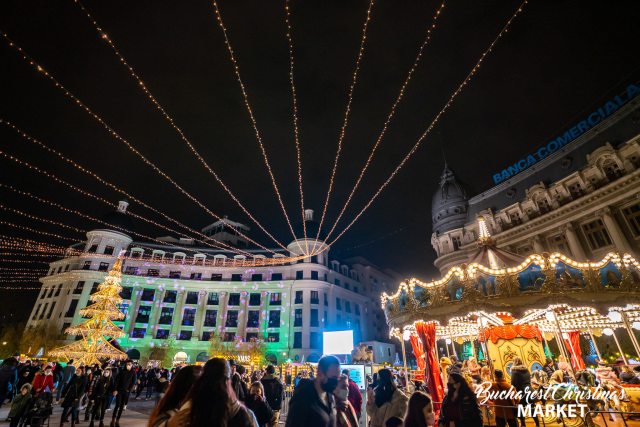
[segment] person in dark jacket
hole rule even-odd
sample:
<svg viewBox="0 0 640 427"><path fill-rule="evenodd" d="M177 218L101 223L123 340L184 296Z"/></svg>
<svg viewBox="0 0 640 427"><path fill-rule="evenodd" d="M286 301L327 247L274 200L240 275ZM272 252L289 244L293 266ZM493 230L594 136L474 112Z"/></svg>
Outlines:
<svg viewBox="0 0 640 427"><path fill-rule="evenodd" d="M273 365L267 366L265 374L260 381L262 383L264 390L264 395L269 405L274 412L274 418L271 423L271 426L275 426L278 424L279 414L284 398L285 388L284 384L281 381L275 374L275 369Z"/></svg>
<svg viewBox="0 0 640 427"><path fill-rule="evenodd" d="M285 427L334 427L336 423L336 409L332 391L337 387L340 374L340 361L335 356L325 355L320 360L317 367L317 375L314 380L304 379L300 381L290 402Z"/></svg>
<svg viewBox="0 0 640 427"><path fill-rule="evenodd" d="M107 408L113 384L113 381L111 377L111 371L108 369L104 369L100 378L96 378L97 381L92 385L92 391L90 396L90 400L93 404L93 408L91 416L91 421L88 427L94 427L94 421L97 417L99 421L99 427L104 427L104 423L103 423L105 412Z"/></svg>
<svg viewBox="0 0 640 427"><path fill-rule="evenodd" d="M148 378L147 377L147 370L142 370L142 369L137 372L137 387L135 399L137 400L140 399L140 396L143 390L146 386Z"/></svg>
<svg viewBox="0 0 640 427"><path fill-rule="evenodd" d="M253 412L256 418L259 427L267 427L272 421L274 414L273 409L269 406L268 402L265 398L265 392L262 383L256 381L251 386L245 400L245 406Z"/></svg>
<svg viewBox="0 0 640 427"><path fill-rule="evenodd" d="M169 385L168 378L168 372L163 370L158 380L155 385L155 394L156 392L155 398L156 406L164 396Z"/></svg>
<svg viewBox="0 0 640 427"><path fill-rule="evenodd" d="M556 364L552 361L552 359L547 357L544 365L543 370L547 375L547 376L550 380L551 377L558 368Z"/></svg>
<svg viewBox="0 0 640 427"><path fill-rule="evenodd" d="M136 373L133 369L133 362L129 360L125 364L125 369L120 370L115 379L113 395L116 395L116 404L114 408L111 424L110 427L120 426L119 421L122 414L123 408L127 405L130 394L130 392L136 381Z"/></svg>
<svg viewBox="0 0 640 427"><path fill-rule="evenodd" d="M531 386L531 375L529 370L520 357L515 357L511 369L511 384L522 397L518 406L529 407L535 402L535 398L533 398L535 392ZM524 414L523 416L519 417L520 421L522 427L526 427ZM536 415L533 419L536 426L539 426L539 421Z"/></svg>
<svg viewBox="0 0 640 427"><path fill-rule="evenodd" d="M438 422L438 426L445 427L449 427L453 421L455 427L483 427L483 418L480 406L475 395L464 378L460 374L452 373L448 378L447 385L448 389L443 401Z"/></svg>
<svg viewBox="0 0 640 427"><path fill-rule="evenodd" d="M76 373L76 369L73 365L73 360L69 360L68 364L66 365L64 369L60 368L62 370L60 380L58 387L58 392L56 400L60 402L62 391ZM59 364L56 366L60 366Z"/></svg>
<svg viewBox="0 0 640 427"><path fill-rule="evenodd" d="M635 375L633 371L628 365L624 365L623 367L622 365L622 371L620 375L621 384L633 384L635 385L640 384L640 379Z"/></svg>
<svg viewBox="0 0 640 427"><path fill-rule="evenodd" d="M238 400L242 402L245 400L245 396L248 392L246 384L242 380L242 374L244 373L244 369L241 365L237 365L233 359L229 359L229 364L231 368L231 382L232 388Z"/></svg>
<svg viewBox="0 0 640 427"><path fill-rule="evenodd" d="M32 400L31 391L31 384L24 384L20 390L20 392L12 401L12 405L8 417L11 421L10 423L10 427L17 427L20 423L21 419L25 414L30 405Z"/></svg>
<svg viewBox="0 0 640 427"><path fill-rule="evenodd" d="M0 366L0 408L8 397L12 396L18 381L18 373L17 369L18 363L17 358L11 357L4 360Z"/></svg>
<svg viewBox="0 0 640 427"><path fill-rule="evenodd" d="M83 397L87 384L87 377L83 375L82 369L78 367L75 373L67 383L61 394L62 397L61 402L63 409L60 427L63 427L70 409L71 415L71 426L74 427L78 417L77 411L80 406L82 397Z"/></svg>
<svg viewBox="0 0 640 427"><path fill-rule="evenodd" d="M161 370L157 368L152 368L147 371L146 394L146 400L150 400L155 390L155 386L157 382L158 382L160 378Z"/></svg>

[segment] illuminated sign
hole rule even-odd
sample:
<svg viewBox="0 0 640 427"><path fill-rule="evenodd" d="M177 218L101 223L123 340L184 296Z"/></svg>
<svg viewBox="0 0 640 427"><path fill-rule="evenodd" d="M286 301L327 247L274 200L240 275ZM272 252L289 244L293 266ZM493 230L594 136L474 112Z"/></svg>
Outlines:
<svg viewBox="0 0 640 427"><path fill-rule="evenodd" d="M560 136L556 139L551 141L545 146L540 148L537 152L522 159L505 169L500 173L493 175L494 182L497 183L503 181L528 168L539 160L543 159L548 155L568 144L620 108L638 94L640 93L640 88L632 84L627 87L626 92L626 100L622 98L617 94L613 100L609 101L602 107L588 115L585 120L583 120Z"/></svg>
<svg viewBox="0 0 640 427"><path fill-rule="evenodd" d="M349 370L349 378L355 382L358 386L360 390L365 390L366 388L365 373L365 369L364 365L351 365L341 364L341 371L345 370Z"/></svg>
<svg viewBox="0 0 640 427"><path fill-rule="evenodd" d="M347 330L345 331L323 332L323 354L330 354L339 355L346 354L350 354L354 348L353 341L353 330Z"/></svg>

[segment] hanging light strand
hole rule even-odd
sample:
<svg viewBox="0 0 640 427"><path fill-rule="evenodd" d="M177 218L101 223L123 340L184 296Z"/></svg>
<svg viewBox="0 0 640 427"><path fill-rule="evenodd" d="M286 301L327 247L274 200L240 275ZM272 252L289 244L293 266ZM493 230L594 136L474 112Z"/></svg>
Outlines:
<svg viewBox="0 0 640 427"><path fill-rule="evenodd" d="M259 143L272 183L277 195L280 204L294 239L297 241L295 234L284 205L268 160L266 152L261 139L253 113L249 104L248 97L240 75L238 65L236 60L227 35L226 29L224 25L216 1L213 2L219 24L224 34L225 42L230 53L231 59L233 63L234 69L236 75L242 92L244 97L245 105L249 113L257 139Z"/></svg>
<svg viewBox="0 0 640 427"><path fill-rule="evenodd" d="M138 83L140 88L147 94L149 98L155 105L187 144L192 151L206 168L222 186L225 190L247 215L261 229L277 244L284 249L287 249L269 233L247 210L233 194L230 190L193 146L184 134L182 130L176 125L174 121L151 93L141 79L127 62L122 55L117 49L112 41L104 31L98 25L94 19L79 0L75 0L80 6L85 13L88 19L92 22L96 29L101 35L103 39L107 41L124 66L126 66Z"/></svg>
<svg viewBox="0 0 640 427"><path fill-rule="evenodd" d="M3 36L8 41L9 45L19 51L23 58L43 73L62 90L90 115L100 122L109 132L113 136L121 141L132 151L136 154L146 163L162 176L172 183L178 189L212 216L221 221L222 219L206 207L194 197L180 186L177 183L143 155L113 129L76 97L70 92L43 68L37 63L20 47L15 44L5 33L0 30ZM240 235L255 244L266 250L269 250L248 237L231 225L226 224Z"/></svg>
<svg viewBox="0 0 640 427"><path fill-rule="evenodd" d="M332 234L345 211L361 181L371 161L374 154L384 135L391 120L395 113L396 108L402 99L406 88L408 85L413 73L417 67L422 55L424 49L429 42L432 30L436 27L436 22L442 11L445 6L445 1L443 1L436 13L433 19L432 25L428 29L426 38L419 50L419 52L411 68L405 81L402 86L399 94L383 127L382 131L377 140L356 183L351 192L347 200L333 226L327 235L327 240L331 234Z"/></svg>
<svg viewBox="0 0 640 427"><path fill-rule="evenodd" d="M34 263L38 263L49 264L49 262L44 261L40 261L34 260L36 261L26 260L22 260L4 259L0 259L0 262L20 263L27 263L31 264ZM7 253L0 253L0 255L13 255L15 254Z"/></svg>
<svg viewBox="0 0 640 427"><path fill-rule="evenodd" d="M79 229L75 227L69 226L65 224L58 222L37 217L12 208L7 207L0 204L0 208L6 211L10 211L22 216L56 225L78 232L86 233L86 230Z"/></svg>
<svg viewBox="0 0 640 427"><path fill-rule="evenodd" d="M8 222L4 221L0 221L0 224L8 226L25 230L39 234L46 235L62 239L69 240L77 242L83 242L83 240L76 239L63 236L52 233L45 232L37 230L27 227L18 225Z"/></svg>
<svg viewBox="0 0 640 427"><path fill-rule="evenodd" d="M428 128L385 182L377 191L367 204L353 220L329 245L331 245L341 237L362 215L369 207L381 192L389 183L403 166L409 158L416 150L422 141L433 128L438 120L441 116L451 104L456 96L461 92L463 88L471 78L472 75L477 71L485 57L492 49L496 44L503 34L507 32L509 26L516 17L522 10L523 6L529 1L525 0L503 28L487 49L460 86L456 90L444 107L437 115Z"/></svg>
<svg viewBox="0 0 640 427"><path fill-rule="evenodd" d="M341 153L342 143L347 125L350 108L352 100L358 72L363 53L366 36L367 27L370 20L370 16L374 0L371 0L368 10L363 30L363 34L358 57L352 83L350 89L346 112L345 114L344 121L339 139L338 148L334 162L332 174L330 180L330 184L322 215L318 229L318 233L316 237L316 242L319 237L327 209L333 185L338 162ZM314 253L315 251L315 243L314 245Z"/></svg>

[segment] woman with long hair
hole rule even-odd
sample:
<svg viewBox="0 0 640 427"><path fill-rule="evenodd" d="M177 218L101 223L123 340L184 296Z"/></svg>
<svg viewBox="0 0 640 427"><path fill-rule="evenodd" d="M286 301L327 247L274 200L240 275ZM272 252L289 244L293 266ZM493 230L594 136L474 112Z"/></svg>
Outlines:
<svg viewBox="0 0 640 427"><path fill-rule="evenodd" d="M211 358L204 366L201 376L196 380L186 398L186 402L181 408L179 412L170 418L166 425L168 427L258 427L254 414L238 401L231 387L231 372L228 362L221 358Z"/></svg>
<svg viewBox="0 0 640 427"><path fill-rule="evenodd" d="M274 412L269 405L265 397L265 393L264 388L261 382L257 381L252 383L245 398L244 402L247 408L253 412L260 427L265 427L270 423L274 416Z"/></svg>
<svg viewBox="0 0 640 427"><path fill-rule="evenodd" d="M538 400L534 397L535 391L531 385L531 374L528 367L523 362L522 358L518 356L514 357L511 369L511 384L522 397L518 406L527 407L531 407ZM525 419L524 415L519 417L520 423L522 427L525 427ZM536 426L539 426L539 421L537 416L534 416L533 419ZM533 408L531 408L531 412L533 413Z"/></svg>
<svg viewBox="0 0 640 427"><path fill-rule="evenodd" d="M399 390L393 381L390 369L382 369L378 371L378 385L373 391L367 390L368 396L366 408L367 413L371 418L371 427L384 427L386 420L394 416L403 417L406 411L408 397Z"/></svg>
<svg viewBox="0 0 640 427"><path fill-rule="evenodd" d="M477 363L475 357L470 357L468 360L468 365L467 365L469 372L470 375L478 384L482 382L481 376L480 374L481 368Z"/></svg>
<svg viewBox="0 0 640 427"><path fill-rule="evenodd" d="M187 366L179 371L171 382L163 398L162 398L149 418L148 427L164 427L166 423L180 408L184 402L191 388L200 375L202 369L198 366Z"/></svg>
<svg viewBox="0 0 640 427"><path fill-rule="evenodd" d="M92 404L92 408L91 419L89 427L94 427L94 421L97 417L99 421L99 427L104 427L103 423L105 412L107 408L112 390L113 381L111 375L111 370L104 369L100 378L93 384L91 393L89 397Z"/></svg>
<svg viewBox="0 0 640 427"><path fill-rule="evenodd" d="M448 390L443 400L442 406L438 422L438 427L453 427L464 424L467 427L483 427L483 419L481 409L475 394L461 375L454 372L449 375L447 383Z"/></svg>
<svg viewBox="0 0 640 427"><path fill-rule="evenodd" d="M433 426L435 423L435 415L433 411L431 398L424 392L417 391L412 394L408 402L407 411L404 420L404 427L424 427Z"/></svg>

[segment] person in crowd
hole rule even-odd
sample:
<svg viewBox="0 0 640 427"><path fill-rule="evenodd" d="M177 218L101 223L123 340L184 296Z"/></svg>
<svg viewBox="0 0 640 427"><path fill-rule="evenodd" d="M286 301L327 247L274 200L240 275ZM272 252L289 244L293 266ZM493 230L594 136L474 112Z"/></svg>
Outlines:
<svg viewBox="0 0 640 427"><path fill-rule="evenodd" d="M136 394L135 399L138 400L140 399L140 396L143 390L146 386L147 380L147 370L145 369L140 369L137 373L136 378L137 376L136 387Z"/></svg>
<svg viewBox="0 0 640 427"><path fill-rule="evenodd" d="M242 398L238 397L242 401L244 401L244 397L246 397L249 393L249 389L246 381L242 380L245 378L246 374L246 369L244 366L237 364L236 367L236 373L242 381L241 380L239 385L242 390L240 394L242 395ZM233 380L232 383L233 385Z"/></svg>
<svg viewBox="0 0 640 427"><path fill-rule="evenodd" d="M520 403L523 407L529 407L537 401L534 397L535 391L531 386L531 375L529 369L523 362L522 357L516 356L513 360L513 364L511 368L511 384L522 396ZM520 420L521 427L525 427L525 417L521 415ZM539 421L537 416L532 418L536 426L539 426Z"/></svg>
<svg viewBox="0 0 640 427"><path fill-rule="evenodd" d="M480 371L481 383L486 382L491 382L492 380L490 369L488 366L483 366Z"/></svg>
<svg viewBox="0 0 640 427"><path fill-rule="evenodd" d="M358 386L349 376L349 371L345 369L342 372L343 375L347 376L349 385L349 401L355 412L358 420L360 419L362 408L362 404L363 400Z"/></svg>
<svg viewBox="0 0 640 427"><path fill-rule="evenodd" d="M54 384L54 388L58 390L58 393L60 393L59 387L63 384L61 384L63 377L64 368L62 367L60 363L55 363L53 366L52 375ZM60 400L58 399L56 398L56 400ZM75 373L75 368L74 371Z"/></svg>
<svg viewBox="0 0 640 427"><path fill-rule="evenodd" d="M303 379L302 374L301 372L298 372L294 381L294 387L297 387L300 381Z"/></svg>
<svg viewBox="0 0 640 427"><path fill-rule="evenodd" d="M270 407L267 400L265 398L265 392L262 383L258 382L254 382L251 386L245 400L245 406L253 412L256 418L259 427L267 427L273 419L274 411Z"/></svg>
<svg viewBox="0 0 640 427"><path fill-rule="evenodd" d="M41 392L54 391L53 377L52 372L52 367L48 364L43 371L39 371L34 378L33 385L33 394L34 398L38 396Z"/></svg>
<svg viewBox="0 0 640 427"><path fill-rule="evenodd" d="M92 402L90 397L94 389L102 377L102 372L97 364L93 364L87 375L88 377L88 381L86 389L87 401L87 405L85 411L84 421L88 421L92 413L95 406L95 402Z"/></svg>
<svg viewBox="0 0 640 427"><path fill-rule="evenodd" d="M63 390L75 374L77 369L73 365L73 359L71 359L62 371L60 378L60 381L57 387L58 391L56 401L60 402L62 392Z"/></svg>
<svg viewBox="0 0 640 427"><path fill-rule="evenodd" d="M482 379L480 374L481 368L477 363L475 357L470 357L468 361L468 365L469 374L477 383L481 383Z"/></svg>
<svg viewBox="0 0 640 427"><path fill-rule="evenodd" d="M254 414L239 402L231 386L231 368L227 360L220 358L212 358L205 363L202 374L195 382L186 398L186 403L181 407L180 411L171 417L166 423L166 427L259 427Z"/></svg>
<svg viewBox="0 0 640 427"><path fill-rule="evenodd" d="M265 397L269 405L274 412L274 416L270 423L269 427L275 427L278 425L279 415L284 399L285 387L281 380L275 375L275 367L271 365L267 366L267 367L264 375L260 381L263 385Z"/></svg>
<svg viewBox="0 0 640 427"><path fill-rule="evenodd" d="M391 376L391 371L387 369L382 369L378 371L379 384L373 391L367 390L367 398L366 411L371 419L371 427L384 427L386 420L394 416L404 416L406 411L408 398L405 394L401 392L393 382Z"/></svg>
<svg viewBox="0 0 640 427"><path fill-rule="evenodd" d="M289 409L285 427L334 427L336 420L336 410L333 392L338 385L338 379L340 375L340 360L333 355L325 355L319 361L317 368L317 375L313 380L305 379L300 381L289 404Z"/></svg>
<svg viewBox="0 0 640 427"><path fill-rule="evenodd" d="M108 405L110 393L113 385L113 380L111 376L112 373L110 369L103 369L100 378L96 374L91 390L92 390L89 398L92 404L91 419L89 427L94 427L94 422L97 418L99 422L99 427L105 427L103 422L105 413Z"/></svg>
<svg viewBox="0 0 640 427"><path fill-rule="evenodd" d="M620 375L621 383L624 384L633 384L635 385L640 384L640 380L634 373L632 369L628 365L624 365L623 367L622 365L622 371Z"/></svg>
<svg viewBox="0 0 640 427"><path fill-rule="evenodd" d="M603 360L598 360L598 367L594 370L596 370L596 378L601 384L606 381L616 385L618 384L618 378L614 373L612 369L606 366L606 362Z"/></svg>
<svg viewBox="0 0 640 427"><path fill-rule="evenodd" d="M563 371L565 375L565 378L570 377L572 382L576 382L572 372L571 367L564 356L559 356L557 365L558 369Z"/></svg>
<svg viewBox="0 0 640 427"><path fill-rule="evenodd" d="M155 386L159 380L161 376L161 370L154 368L156 369L151 369L147 372L146 395L146 400L150 400L152 395L155 391Z"/></svg>
<svg viewBox="0 0 640 427"><path fill-rule="evenodd" d="M483 419L480 407L475 394L461 375L453 373L449 375L447 382L447 393L444 397L438 423L438 427L452 427L464 425L466 427L483 427Z"/></svg>
<svg viewBox="0 0 640 427"><path fill-rule="evenodd" d="M113 413L110 427L120 426L119 422L123 409L127 405L131 390L136 382L136 373L133 369L133 363L130 359L126 361L125 369L120 370L116 377L114 382L113 393L116 397L116 404Z"/></svg>
<svg viewBox="0 0 640 427"><path fill-rule="evenodd" d="M5 359L0 366L0 407L3 405L6 399L12 396L18 382L18 372L17 367L19 363L15 357L10 357Z"/></svg>
<svg viewBox="0 0 640 427"><path fill-rule="evenodd" d="M412 394L408 402L406 414L404 420L404 427L426 427L435 425L435 416L431 399L425 392L417 391Z"/></svg>
<svg viewBox="0 0 640 427"><path fill-rule="evenodd" d="M385 424L385 427L403 427L404 423L402 418L394 416L388 419Z"/></svg>
<svg viewBox="0 0 640 427"><path fill-rule="evenodd" d="M611 396L615 410L619 412L621 411L619 398L622 391L618 381L618 379L612 369L606 366L605 360L598 360L598 368L596 368L596 379L599 381L600 385L604 390L612 392ZM605 399L605 411L609 411L609 401ZM609 420L611 421L615 421L615 414L610 413Z"/></svg>
<svg viewBox="0 0 640 427"><path fill-rule="evenodd" d="M496 369L494 372L495 382L492 382L491 386L487 391L494 396L504 396L502 397L495 398L489 403L496 406L494 408L496 427L504 427L507 425L510 427L517 427L518 424L516 416L516 412L513 407L517 404L517 400L515 398L517 392L516 388L508 383L504 377L503 371Z"/></svg>
<svg viewBox="0 0 640 427"><path fill-rule="evenodd" d="M163 398L158 404L149 419L148 427L166 427L167 422L171 417L177 413L184 402L192 386L200 376L202 369L198 366L187 366L179 371L171 382Z"/></svg>
<svg viewBox="0 0 640 427"><path fill-rule="evenodd" d="M241 381L241 375L238 371L238 366L232 358L228 360L230 366L231 372L231 381L232 387L237 399L244 402L246 385ZM243 370L244 373L244 367Z"/></svg>
<svg viewBox="0 0 640 427"><path fill-rule="evenodd" d="M547 357L545 361L545 365L543 367L543 371L548 375L546 376L550 379L551 377L557 369L557 366L556 366L551 358Z"/></svg>
<svg viewBox="0 0 640 427"><path fill-rule="evenodd" d="M12 405L9 413L7 418L10 418L10 427L16 427L22 422L20 422L22 418L25 414L32 400L31 391L31 384L26 383L22 386L19 393L12 401Z"/></svg>
<svg viewBox="0 0 640 427"><path fill-rule="evenodd" d="M79 366L75 372L75 373L69 380L62 391L60 403L62 404L63 410L61 417L60 427L64 427L64 423L67 421L66 419L70 411L71 421L71 426L74 427L78 417L77 411L80 406L87 384L87 378L83 375L83 371Z"/></svg>
<svg viewBox="0 0 640 427"><path fill-rule="evenodd" d="M160 401L164 396L169 385L168 375L168 371L165 370L160 373L160 377L156 383L155 388L155 402L157 406Z"/></svg>
<svg viewBox="0 0 640 427"><path fill-rule="evenodd" d="M536 367L531 373L531 380L532 384L539 386L543 386L547 384L548 382L548 377L547 373L538 366L536 366Z"/></svg>
<svg viewBox="0 0 640 427"><path fill-rule="evenodd" d="M336 427L358 427L358 417L353 407L350 402L350 395L351 393L348 375L342 374L338 380L338 385L334 391L333 391L336 408Z"/></svg>
<svg viewBox="0 0 640 427"><path fill-rule="evenodd" d="M33 368L30 360L26 360L20 369L18 374L21 379L24 377L25 381L23 382L31 384L33 381L35 374L37 370L34 366Z"/></svg>

